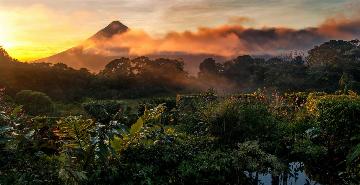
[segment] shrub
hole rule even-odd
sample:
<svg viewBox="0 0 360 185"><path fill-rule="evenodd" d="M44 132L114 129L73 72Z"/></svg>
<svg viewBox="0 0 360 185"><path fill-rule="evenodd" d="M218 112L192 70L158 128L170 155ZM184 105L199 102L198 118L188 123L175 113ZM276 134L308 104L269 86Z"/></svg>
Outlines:
<svg viewBox="0 0 360 185"><path fill-rule="evenodd" d="M311 93L307 99L306 107L308 114L312 116L314 120L314 127L303 133L306 137L297 141L293 152L303 155L305 154L305 160L313 162L310 164L316 167L322 164L329 172L333 172L334 167L337 173L346 174L346 163L348 166L348 170L357 173L357 159L360 155L355 146L360 142L359 134L360 136L360 119L358 115L360 115L360 98L357 94L345 95L337 95L315 94Z"/></svg>
<svg viewBox="0 0 360 185"><path fill-rule="evenodd" d="M308 110L311 114L315 116L316 122L320 129L324 144L340 153L348 150L352 146L352 142L351 138L355 136L360 134L359 127L360 129L360 119L358 115L360 115L360 97L353 95L325 95L323 96L318 96L312 97L308 100L307 105Z"/></svg>
<svg viewBox="0 0 360 185"><path fill-rule="evenodd" d="M50 97L48 96L44 93L35 91L28 90L24 90L17 93L15 98L15 102L18 104L23 105L23 109L30 115L36 116L39 115L51 115L54 111L54 105Z"/></svg>
<svg viewBox="0 0 360 185"><path fill-rule="evenodd" d="M209 125L211 133L216 136L220 137L221 140L227 143L233 143L246 141L251 140L260 140L264 141L270 136L271 132L269 132L275 125L275 119L268 110L266 106L260 103L246 103L237 100L229 99L207 110L205 114L205 120Z"/></svg>
<svg viewBox="0 0 360 185"><path fill-rule="evenodd" d="M270 168L275 171L280 171L283 167L276 157L261 150L259 145L255 142L247 142L240 144L234 149L221 149L217 148L212 137L206 136L195 136L188 134L181 133L170 127L162 127L160 123L161 115L164 111L164 107L161 105L146 112L128 131L110 141L110 144L119 156L120 164L117 177L114 179L122 179L123 184L246 184L253 182L244 172L268 172Z"/></svg>
<svg viewBox="0 0 360 185"><path fill-rule="evenodd" d="M174 98L169 97L166 97L162 98L156 98L148 99L140 101L139 105L138 106L138 115L141 116L147 110L156 108L159 105L163 105L165 109L163 113L162 114L161 124L166 125L174 124L177 122L176 99Z"/></svg>
<svg viewBox="0 0 360 185"><path fill-rule="evenodd" d="M176 103L179 110L182 111L196 111L196 108L197 110L199 104L204 105L215 102L218 98L216 94L211 89L206 92L201 94L187 95L177 95L176 99Z"/></svg>
<svg viewBox="0 0 360 185"><path fill-rule="evenodd" d="M125 102L114 100L102 100L100 101L94 101L86 103L83 104L83 107L87 113L93 117L99 122L104 123L108 123L112 120L121 119L122 122L125 122L122 124L127 124L131 121L134 121L128 117L127 117L131 111L131 108L124 103ZM130 120L127 119L129 118Z"/></svg>
<svg viewBox="0 0 360 185"><path fill-rule="evenodd" d="M205 150L198 154L193 159L182 162L179 168L180 173L183 180L186 184L252 184L252 179L247 176L245 172L254 172L267 173L271 171L274 173L279 172L285 168L276 157L263 151L257 143L253 141L248 142L241 143L233 150L221 150L217 149L209 150ZM253 183L258 185L258 182Z"/></svg>
<svg viewBox="0 0 360 185"><path fill-rule="evenodd" d="M163 105L166 106L168 110L175 109L176 107L176 99L172 97L164 97L160 98L156 98L146 99L139 102L139 114L143 115L142 114L144 113L145 107L148 108L153 108L161 104L165 104Z"/></svg>
<svg viewBox="0 0 360 185"><path fill-rule="evenodd" d="M206 135L209 133L209 129L208 124L205 120L205 116L209 109L214 105L218 103L218 98L216 94L211 90L205 93L196 95L178 95L177 98L178 120L179 125L178 128L182 131L190 134L201 135Z"/></svg>

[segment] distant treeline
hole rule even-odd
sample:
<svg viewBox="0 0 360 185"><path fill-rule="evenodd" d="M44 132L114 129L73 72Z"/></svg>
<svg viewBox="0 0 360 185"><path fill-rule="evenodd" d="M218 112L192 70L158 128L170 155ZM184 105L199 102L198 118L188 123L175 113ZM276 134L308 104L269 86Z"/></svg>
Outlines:
<svg viewBox="0 0 360 185"><path fill-rule="evenodd" d="M283 92L288 91L318 91L333 92L339 90L346 90L360 91L360 40L347 41L339 40L333 40L315 47L308 51L308 55L304 58L299 56L290 59L276 58L265 59L252 57L248 55L240 56L224 63L217 63L214 59L208 58L200 64L198 77L191 77L184 69L184 65L182 61L161 58L153 60L146 57L140 57L132 59L122 58L111 61L99 74L92 74L86 69L76 70L63 64L30 63L21 63L11 58L4 49L0 49L0 87L5 87L8 94L13 95L22 90L26 89L44 92L55 99L73 101L86 97L97 98L131 98L199 91L212 88L218 91L228 92L241 91L250 92L258 88L269 88Z"/></svg>

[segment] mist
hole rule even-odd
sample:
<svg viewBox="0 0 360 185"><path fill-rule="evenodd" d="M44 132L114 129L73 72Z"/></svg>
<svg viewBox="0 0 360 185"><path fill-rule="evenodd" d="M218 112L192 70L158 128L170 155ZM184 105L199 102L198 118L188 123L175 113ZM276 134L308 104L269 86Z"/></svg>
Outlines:
<svg viewBox="0 0 360 185"><path fill-rule="evenodd" d="M283 27L248 28L241 25L224 25L213 28L202 27L196 30L198 31L170 32L161 37L155 37L142 30L136 29L131 29L125 33L121 34L115 35L110 39L98 41L93 41L93 43L88 43L84 45L85 51L103 55L124 55L124 48L129 56L138 56L158 54L173 52L192 54L214 54L229 58L244 54L261 55L267 54L272 55L277 55L294 50L306 50L322 42L333 39L352 39L357 38L360 34L360 18L353 19L343 17L339 18L330 18L317 27L313 27L301 29L294 29Z"/></svg>
<svg viewBox="0 0 360 185"><path fill-rule="evenodd" d="M130 29L105 37L92 37L75 47L47 58L38 60L37 62L60 63L64 63L76 69L85 68L96 73L103 69L106 64L115 59L123 57L135 58L141 56L146 56L153 59L160 58L178 59L184 61L185 65L185 70L195 77L199 71L198 68L200 63L206 58L212 57L221 63L241 55L264 56L274 56L287 55L292 52L302 53L306 55L306 51L321 43L335 39L351 40L360 37L360 19L356 17L343 17L329 18L318 26L301 29L295 29L284 27L272 27L254 28L243 26L245 19L231 21L227 24L211 28L209 27L200 27L196 31L170 32L158 37L152 35L141 29Z"/></svg>

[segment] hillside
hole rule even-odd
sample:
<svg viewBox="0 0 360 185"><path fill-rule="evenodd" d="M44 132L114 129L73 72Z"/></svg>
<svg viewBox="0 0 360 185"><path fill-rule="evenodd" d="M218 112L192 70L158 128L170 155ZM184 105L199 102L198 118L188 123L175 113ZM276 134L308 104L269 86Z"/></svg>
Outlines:
<svg viewBox="0 0 360 185"><path fill-rule="evenodd" d="M77 46L64 51L42 59L36 60L37 63L42 62L55 64L58 63L63 63L73 68L77 69L86 68L92 72L96 73L103 69L109 62L115 59L123 57L128 57L132 58L139 57L134 55L130 55L129 48L120 47L112 46L115 41L111 40L113 37L118 36L128 31L130 29L119 21L114 21L93 35ZM185 70L190 74L195 76L199 72L198 67L204 58L212 57L220 61L225 61L225 58L219 55L213 54L191 54L183 52L162 52L160 53L154 53L146 56L152 59L161 58L167 58L172 59L183 60L185 65ZM99 52L96 48L105 48L106 52Z"/></svg>

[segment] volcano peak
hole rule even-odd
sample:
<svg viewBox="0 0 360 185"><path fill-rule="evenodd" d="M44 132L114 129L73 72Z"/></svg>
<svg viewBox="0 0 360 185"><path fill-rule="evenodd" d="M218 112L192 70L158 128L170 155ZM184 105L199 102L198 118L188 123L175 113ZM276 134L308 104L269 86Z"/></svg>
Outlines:
<svg viewBox="0 0 360 185"><path fill-rule="evenodd" d="M114 36L115 35L123 33L129 30L129 28L125 25L123 24L119 21L112 21L110 24L98 32L93 36L89 39L97 39L110 38Z"/></svg>

